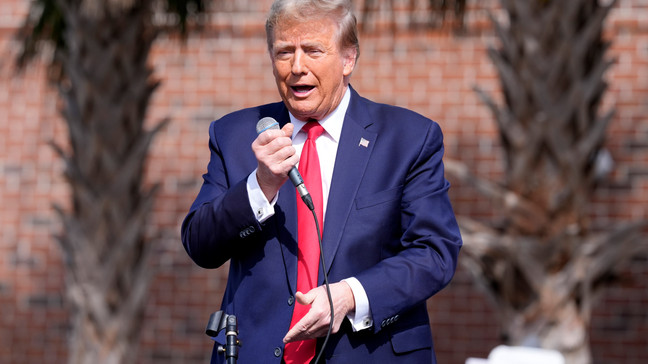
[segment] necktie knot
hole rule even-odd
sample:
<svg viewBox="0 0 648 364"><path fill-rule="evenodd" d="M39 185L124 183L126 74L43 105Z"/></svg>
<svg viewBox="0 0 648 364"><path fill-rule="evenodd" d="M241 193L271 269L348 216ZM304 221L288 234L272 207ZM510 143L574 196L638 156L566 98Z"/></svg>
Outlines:
<svg viewBox="0 0 648 364"><path fill-rule="evenodd" d="M302 128L303 131L307 133L307 138L313 140L317 139L324 131L324 129L315 119L314 121L310 121L305 124Z"/></svg>

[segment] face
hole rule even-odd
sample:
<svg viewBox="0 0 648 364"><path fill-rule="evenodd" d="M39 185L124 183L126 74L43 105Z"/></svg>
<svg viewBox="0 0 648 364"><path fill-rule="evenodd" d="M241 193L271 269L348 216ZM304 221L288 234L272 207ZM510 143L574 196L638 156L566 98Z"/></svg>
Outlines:
<svg viewBox="0 0 648 364"><path fill-rule="evenodd" d="M340 102L346 90L348 79L355 65L355 50L341 51L336 37L338 25L331 18L321 18L304 22L290 21L281 23L275 28L271 56L273 71L280 95L290 111L296 118L305 121L311 118L321 120L335 109Z"/></svg>

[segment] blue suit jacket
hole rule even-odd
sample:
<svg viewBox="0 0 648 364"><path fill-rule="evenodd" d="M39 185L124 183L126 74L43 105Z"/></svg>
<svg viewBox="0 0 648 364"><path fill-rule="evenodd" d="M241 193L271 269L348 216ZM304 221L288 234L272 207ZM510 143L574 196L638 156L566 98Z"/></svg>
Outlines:
<svg viewBox="0 0 648 364"><path fill-rule="evenodd" d="M370 102L353 91L338 147L323 233L323 252L330 283L354 276L361 282L369 299L374 323L372 328L353 333L348 322L330 339L324 356L329 363L382 362L435 363L426 303L427 299L448 284L454 273L462 239L447 194L449 185L444 177L442 132L435 122L406 109ZM209 129L211 158L203 185L182 226L183 245L190 256L200 267L215 268L230 260L228 282L221 309L238 317L240 338L243 343L239 356L239 363L279 363L283 354L282 339L289 329L297 271L297 242L296 193L289 181L280 190L274 217L259 225L248 202L246 178L258 166L250 146L256 135L255 126L259 119L270 115L283 125L290 120L284 103L275 103L234 112L212 123ZM222 359L222 355L214 355L213 362Z"/></svg>

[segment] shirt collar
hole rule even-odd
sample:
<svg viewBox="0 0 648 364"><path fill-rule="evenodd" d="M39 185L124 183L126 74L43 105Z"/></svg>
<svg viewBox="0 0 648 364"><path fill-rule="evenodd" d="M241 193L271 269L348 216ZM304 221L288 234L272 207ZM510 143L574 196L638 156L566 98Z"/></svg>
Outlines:
<svg viewBox="0 0 648 364"><path fill-rule="evenodd" d="M345 115L349 105L351 95L350 88L347 86L345 93L340 103L333 112L328 115L323 119L318 121L320 124L336 143L339 142L340 137ZM294 139L295 137L306 123L296 118L289 112L290 121L294 124L294 128L292 138Z"/></svg>

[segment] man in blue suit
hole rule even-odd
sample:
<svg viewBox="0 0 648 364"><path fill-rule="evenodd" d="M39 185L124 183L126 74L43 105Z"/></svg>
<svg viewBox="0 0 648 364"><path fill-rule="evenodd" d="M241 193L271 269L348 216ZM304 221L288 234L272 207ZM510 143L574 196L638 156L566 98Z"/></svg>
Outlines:
<svg viewBox="0 0 648 364"><path fill-rule="evenodd" d="M240 110L213 122L209 128L211 157L201 190L182 225L182 240L187 253L200 267L215 268L230 261L228 282L221 309L238 318L241 346L239 363L312 362L313 355L298 360L287 348L307 343L329 363L436 363L425 301L448 284L454 273L462 239L447 194L449 183L444 179L442 134L438 124L412 111L367 100L350 87L349 80L359 54L356 22L349 0L278 0L273 4L266 25L269 52L281 102ZM286 183L288 172L298 163L311 123L319 123L325 131L315 142L320 165L322 186L305 186L322 192L322 258L316 287L302 293L297 290L302 243L298 243L298 204L302 204L291 183ZM331 339L322 347L332 317L324 283L324 272L328 275L334 315ZM256 134L256 123L265 116L275 118L281 127ZM298 307L305 308L305 315L290 323ZM211 362L220 362L224 358L215 351Z"/></svg>

